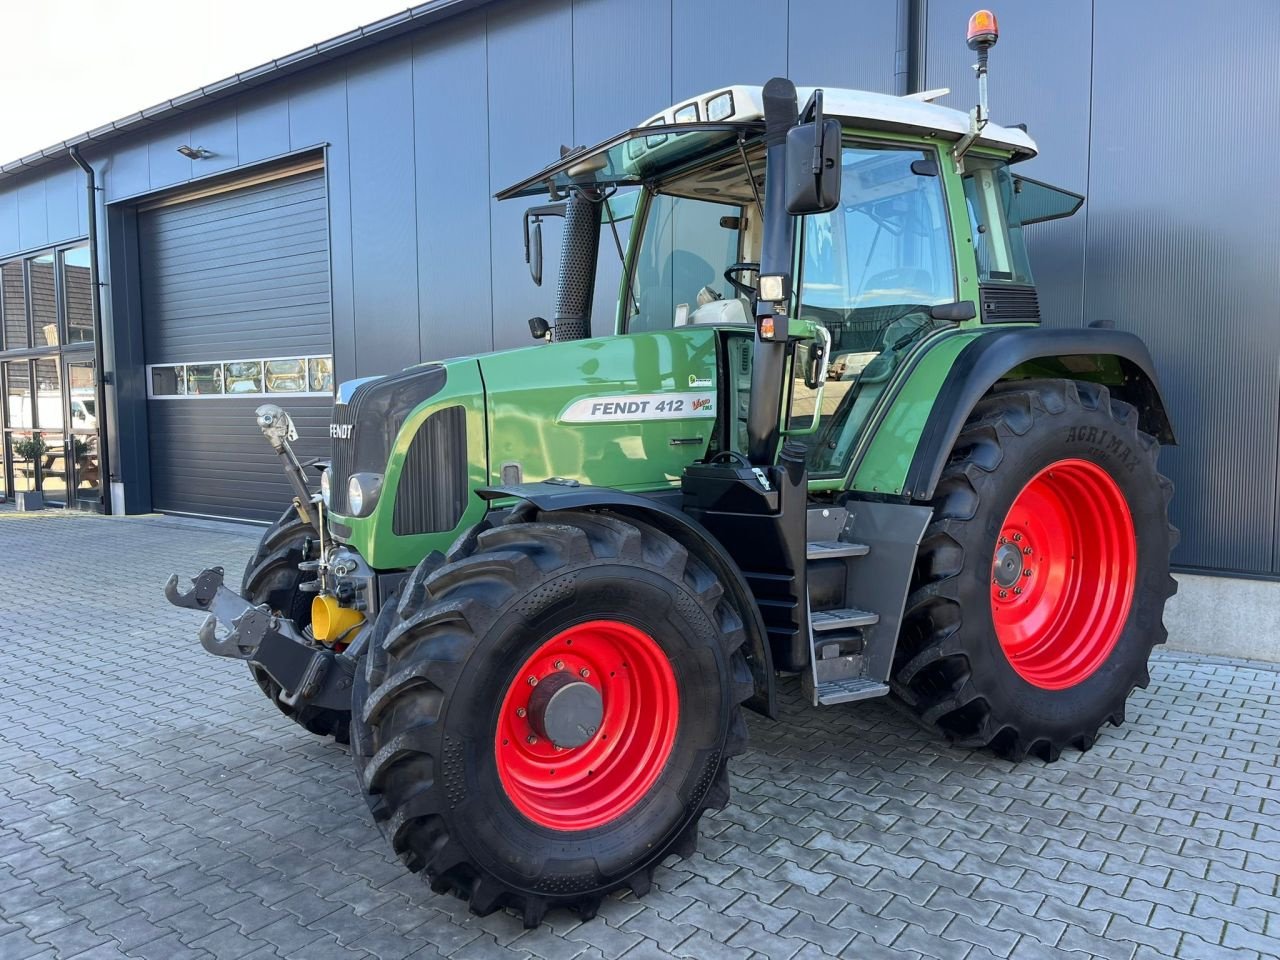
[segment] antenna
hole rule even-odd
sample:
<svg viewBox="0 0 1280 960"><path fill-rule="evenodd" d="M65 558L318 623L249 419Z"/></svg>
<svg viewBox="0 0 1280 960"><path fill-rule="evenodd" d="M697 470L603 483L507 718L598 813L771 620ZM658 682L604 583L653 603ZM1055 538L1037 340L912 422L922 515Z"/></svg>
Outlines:
<svg viewBox="0 0 1280 960"><path fill-rule="evenodd" d="M974 65L978 86L978 103L970 112L970 128L967 134L958 142L953 150L953 155L958 171L963 173L963 157L976 140L989 121L987 89L988 53L998 40L999 34L997 19L991 11L983 9L974 13L968 21L967 46L978 53L978 61Z"/></svg>

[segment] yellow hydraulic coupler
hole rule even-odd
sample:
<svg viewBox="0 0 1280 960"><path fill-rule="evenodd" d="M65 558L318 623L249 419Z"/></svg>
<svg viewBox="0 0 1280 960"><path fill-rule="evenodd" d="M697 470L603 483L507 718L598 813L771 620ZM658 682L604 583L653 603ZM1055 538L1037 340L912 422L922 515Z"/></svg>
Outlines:
<svg viewBox="0 0 1280 960"><path fill-rule="evenodd" d="M341 638L365 619L363 613L353 608L340 606L336 597L322 593L313 599L311 613L311 624L314 637L322 643L331 644Z"/></svg>

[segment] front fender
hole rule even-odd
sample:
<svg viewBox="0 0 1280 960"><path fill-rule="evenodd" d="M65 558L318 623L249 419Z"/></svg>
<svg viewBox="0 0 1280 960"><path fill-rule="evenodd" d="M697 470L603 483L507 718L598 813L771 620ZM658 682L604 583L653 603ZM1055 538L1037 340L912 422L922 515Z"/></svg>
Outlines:
<svg viewBox="0 0 1280 960"><path fill-rule="evenodd" d="M896 491L879 476L879 492L895 492L918 501L931 500L942 471L967 418L978 401L999 381L1036 378L1082 379L1107 385L1114 396L1132 404L1139 412L1141 429L1166 444L1177 443L1146 344L1134 334L1110 329L1047 329L1039 327L1019 327L983 333L964 343L937 384L927 412L914 435L875 436L872 447L880 447L882 461L906 463L905 473L898 473L900 488ZM906 448L885 454L884 446ZM862 488L861 477L855 475L855 488Z"/></svg>
<svg viewBox="0 0 1280 960"><path fill-rule="evenodd" d="M742 617L746 634L746 658L752 674L754 693L745 706L771 718L776 717L776 699L772 658L763 621L740 569L720 543L702 525L678 509L678 490L661 498L628 493L613 489L554 480L545 482L482 488L476 491L478 496L489 501L513 498L528 502L542 512L601 509L650 524L670 536L713 568Z"/></svg>

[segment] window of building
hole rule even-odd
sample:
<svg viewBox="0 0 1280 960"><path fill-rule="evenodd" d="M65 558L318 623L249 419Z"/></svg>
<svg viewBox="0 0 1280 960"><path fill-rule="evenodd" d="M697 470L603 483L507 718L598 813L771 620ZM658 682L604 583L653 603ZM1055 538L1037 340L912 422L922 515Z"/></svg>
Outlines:
<svg viewBox="0 0 1280 960"><path fill-rule="evenodd" d="M3 313L3 349L24 349L30 346L27 327L23 273L23 265L21 261L14 261L0 265L0 309Z"/></svg>
<svg viewBox="0 0 1280 960"><path fill-rule="evenodd" d="M60 344L55 273L55 255L50 253L27 260L27 292L34 336L34 347L55 347Z"/></svg>
<svg viewBox="0 0 1280 960"><path fill-rule="evenodd" d="M65 309L66 332L65 343L72 344L93 342L93 305L89 253L87 245L62 251L62 286Z"/></svg>
<svg viewBox="0 0 1280 960"><path fill-rule="evenodd" d="M230 395L244 397L276 396L282 394L307 395L331 395L333 390L333 369L331 356L202 362L194 364L157 364L148 368L149 397L156 399L200 398Z"/></svg>

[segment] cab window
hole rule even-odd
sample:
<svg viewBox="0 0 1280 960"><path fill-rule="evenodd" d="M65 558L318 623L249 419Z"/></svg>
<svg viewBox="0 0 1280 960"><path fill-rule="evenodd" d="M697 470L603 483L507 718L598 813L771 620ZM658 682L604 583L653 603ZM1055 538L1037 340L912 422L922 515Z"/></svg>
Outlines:
<svg viewBox="0 0 1280 960"><path fill-rule="evenodd" d="M973 238L979 279L983 283L1033 284L1033 280L1023 234L1023 226L1070 216L1083 204L1083 196L1026 177L1013 175L1005 162L986 158L966 158L963 185Z"/></svg>
<svg viewBox="0 0 1280 960"><path fill-rule="evenodd" d="M628 303L623 306L632 311L625 329L629 332L649 332L670 329L688 322L697 308L714 300L734 299L735 293L723 276L726 268L738 261L741 206L693 198L658 194L651 198L644 221L643 234L637 250Z"/></svg>

